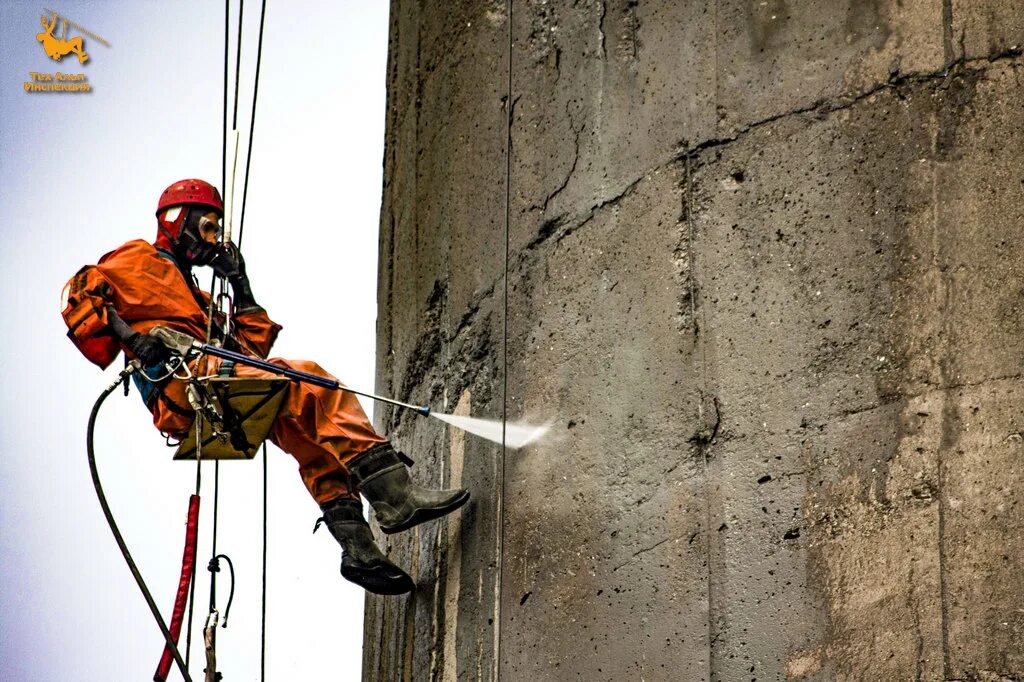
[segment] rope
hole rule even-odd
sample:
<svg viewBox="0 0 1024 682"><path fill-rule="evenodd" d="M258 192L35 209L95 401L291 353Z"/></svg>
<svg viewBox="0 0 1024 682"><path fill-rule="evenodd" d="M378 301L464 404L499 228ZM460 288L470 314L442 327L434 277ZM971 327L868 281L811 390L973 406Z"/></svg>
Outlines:
<svg viewBox="0 0 1024 682"><path fill-rule="evenodd" d="M262 574L261 613L261 681L265 680L266 627L267 551L268 508L267 501L268 462L266 440L263 444L263 521L262 548Z"/></svg>
<svg viewBox="0 0 1024 682"><path fill-rule="evenodd" d="M237 130L237 119L240 65L240 60L242 40L242 33L244 13L244 0L240 0L239 9L239 15L236 56L235 69L235 81L232 130Z"/></svg>
<svg viewBox="0 0 1024 682"><path fill-rule="evenodd" d="M249 175L249 171L251 162L257 100L263 41L266 0L262 0L258 37L257 55L249 134L248 139L242 202L237 245L241 248L242 239L244 228L244 223Z"/></svg>
<svg viewBox="0 0 1024 682"><path fill-rule="evenodd" d="M496 613L495 680L501 679L501 609L503 586L505 531L505 492L506 430L508 406L508 310L509 288L508 284L509 264L509 240L511 215L512 131L512 59L513 55L512 28L513 15L512 0L507 0L507 21L508 25L507 56L506 145L505 211L503 301L503 328L502 351L503 373L502 400L502 446L500 459L499 486L499 508L497 521L499 525L498 544L498 585L495 596L496 604Z"/></svg>
<svg viewBox="0 0 1024 682"><path fill-rule="evenodd" d="M215 460L213 518L212 541L212 546L211 554L215 561L217 554L217 539L219 508L219 460ZM211 586L209 596L209 607L211 612L216 610L216 572L211 571Z"/></svg>
<svg viewBox="0 0 1024 682"><path fill-rule="evenodd" d="M225 0L224 75L222 123L222 164L221 187L226 189L227 183L228 96L229 82L230 0ZM219 487L220 473L219 460L214 461L214 486L213 521L211 545L209 608L212 614L217 609L217 581L216 576L219 517ZM247 192L258 87L258 81L261 59L266 0L262 1L258 43L256 75L253 98L243 193L242 218L240 222L238 243L240 246L244 225L245 196ZM240 0L239 5L235 68L235 85L232 118L232 130L236 133L235 162L232 167L231 204L233 210L234 198L234 181L237 170L237 125L240 76L240 64L244 18L244 0ZM223 278L214 275L210 288L211 298L208 313L207 344L212 344L214 315L222 295L227 293L227 285ZM201 459L201 415L197 414L197 495L200 484ZM263 587L263 630L261 647L265 650L266 552L266 543L264 534ZM194 604L194 598L190 600L189 625L189 653L191 641L191 628ZM266 525L266 473L264 473L264 525ZM210 645L215 647L215 628L210 634ZM192 598L194 593L195 582L193 573Z"/></svg>
<svg viewBox="0 0 1024 682"><path fill-rule="evenodd" d="M225 0L224 57L223 84L221 188L226 188L227 184L228 95L230 80L229 74L230 0ZM242 210L237 244L240 248L242 239L249 172L261 60L266 4L263 0L261 10L257 54L257 61L243 191ZM235 84L232 123L232 130L237 131L238 102L244 9L244 0L240 0L235 65ZM266 501L267 495L266 446L264 442L264 531L263 554L263 592L261 652L265 651L266 594L266 561L267 557L266 536ZM211 298L208 311L207 344L212 344L214 315L220 295L227 292L225 280L214 275L210 286ZM219 461L214 461L214 491L211 566L216 565L219 512ZM190 589L185 668L190 657L194 615L196 575L193 567ZM198 411L195 422L197 449L196 495L200 495L202 463L201 449L202 435L202 416ZM209 605L211 612L216 609L216 571L211 569L211 581ZM237 146L236 142L231 201L233 207L234 197L234 177L237 164ZM265 666L263 659L265 654L261 653L261 680Z"/></svg>
<svg viewBox="0 0 1024 682"><path fill-rule="evenodd" d="M223 95L222 124L222 157L221 188L226 188L227 156L227 129L229 78L230 0L225 0L224 41ZM219 299L218 293L226 292L224 278L218 278L215 273L211 281L210 292L211 297L208 312L208 323L206 341L208 345L212 343L214 314L216 303ZM211 557L215 560L217 553L217 527L219 500L219 461L214 461L214 520ZM201 469L202 465L201 448L202 435L201 430L201 413L197 411L195 420L197 449L197 495L201 478ZM211 581L209 607L211 612L216 609L216 573L211 570ZM188 644L187 650L190 656L194 600L194 579L190 601ZM215 629L210 639L215 642ZM240 53L241 46L240 41L237 47ZM236 71L236 83L239 76Z"/></svg>
<svg viewBox="0 0 1024 682"><path fill-rule="evenodd" d="M224 56L223 79L224 82L223 93L222 126L222 167L221 182L220 186L222 190L226 187L227 127L228 98L229 78L229 48L230 0L225 0L224 39Z"/></svg>

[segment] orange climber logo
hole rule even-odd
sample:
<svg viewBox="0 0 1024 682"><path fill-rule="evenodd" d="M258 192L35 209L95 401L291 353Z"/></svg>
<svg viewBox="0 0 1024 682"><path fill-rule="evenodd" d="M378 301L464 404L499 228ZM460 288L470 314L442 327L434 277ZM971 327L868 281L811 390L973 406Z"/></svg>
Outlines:
<svg viewBox="0 0 1024 682"><path fill-rule="evenodd" d="M86 50L85 36L109 48L111 44L94 33L57 12L49 9L44 9L40 19L42 31L35 34L36 40L50 59L60 63L67 55L75 55L79 66L85 65L90 59L90 55ZM24 82L24 91L32 93L91 93L92 87L84 73L66 73L59 71L51 73L33 71L29 73L30 80ZM69 29L75 31L69 36Z"/></svg>

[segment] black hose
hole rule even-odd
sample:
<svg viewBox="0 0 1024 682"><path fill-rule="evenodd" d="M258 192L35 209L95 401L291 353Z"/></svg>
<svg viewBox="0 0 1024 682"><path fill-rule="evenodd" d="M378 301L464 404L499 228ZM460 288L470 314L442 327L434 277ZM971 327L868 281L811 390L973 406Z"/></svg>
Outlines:
<svg viewBox="0 0 1024 682"><path fill-rule="evenodd" d="M140 573L115 522L101 485L95 461L94 440L94 432L95 424L100 407L106 399L137 367L133 362L120 373L117 380L104 390L95 403L90 414L87 431L87 448L90 471L95 489L106 520L128 566L145 598L147 603L186 682L193 682L174 641L145 582Z"/></svg>
<svg viewBox="0 0 1024 682"><path fill-rule="evenodd" d="M229 614L232 603L235 590L235 571L230 557L225 554L218 554L208 563L208 569L212 574L220 571L219 559L223 558L227 561L229 568L231 580L231 587L222 625L223 629L227 627ZM211 610L215 609L217 605L214 604Z"/></svg>

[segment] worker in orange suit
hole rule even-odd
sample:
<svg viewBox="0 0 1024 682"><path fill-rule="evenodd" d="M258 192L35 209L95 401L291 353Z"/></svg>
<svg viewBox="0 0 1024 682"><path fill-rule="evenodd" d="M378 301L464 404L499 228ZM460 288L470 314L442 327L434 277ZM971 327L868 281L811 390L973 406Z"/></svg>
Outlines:
<svg viewBox="0 0 1024 682"><path fill-rule="evenodd" d="M255 301L241 254L232 242L220 243L223 202L216 188L202 180L190 179L173 183L161 194L156 211L158 225L155 243L134 239L102 257L98 264L83 267L66 285L62 310L70 338L88 359L105 369L121 351L140 362L149 378L163 376L171 353L161 340L147 332L160 325L205 340L209 323L210 294L200 289L191 268L208 265L231 284L234 310L225 348L266 360L280 328ZM341 573L345 578L376 594L402 594L414 588L413 580L381 552L362 513L360 493L368 499L384 533L395 533L454 511L470 499L467 490L428 490L412 482L406 465L412 462L374 430L354 394L292 381L268 438L296 459L303 482L323 512L322 520L342 547ZM134 374L136 382L159 431L180 441L193 425L195 414L188 401L185 380L172 377L154 383ZM317 363L271 358L276 364L331 378ZM219 359L203 357L192 361L194 370L208 376L222 368ZM231 371L242 377L272 376L262 370L236 364ZM220 330L225 322L215 314L214 327Z"/></svg>

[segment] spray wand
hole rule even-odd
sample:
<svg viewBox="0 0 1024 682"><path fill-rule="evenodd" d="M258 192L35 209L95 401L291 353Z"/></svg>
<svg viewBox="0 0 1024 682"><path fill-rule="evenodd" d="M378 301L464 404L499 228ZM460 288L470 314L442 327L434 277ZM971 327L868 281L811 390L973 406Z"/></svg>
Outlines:
<svg viewBox="0 0 1024 682"><path fill-rule="evenodd" d="M373 400L411 409L425 416L430 416L431 408L426 405L421 406L400 401L395 399L353 389L343 385L337 380L304 372L198 341L186 334L161 326L157 326L149 332L176 353L185 358L191 350L250 366L292 379L320 386L332 390L340 390L363 396Z"/></svg>
<svg viewBox="0 0 1024 682"><path fill-rule="evenodd" d="M405 408L411 409L425 416L430 416L431 408L426 405L420 406L400 401L395 399L353 389L343 385L336 380L304 372L218 347L194 341L192 348L206 354L244 364L296 380L320 386L328 389L345 391L366 397L376 401L383 402Z"/></svg>
<svg viewBox="0 0 1024 682"><path fill-rule="evenodd" d="M191 352L195 351L257 368L298 381L305 382L332 390L345 391L377 401L412 410L422 415L435 417L452 426L513 449L517 449L537 440L547 432L552 422L539 426L523 423L513 423L432 412L430 406L407 403L391 398L353 389L343 385L337 380L304 372L198 341L188 335L159 325L148 333L158 338L173 351L185 357Z"/></svg>

